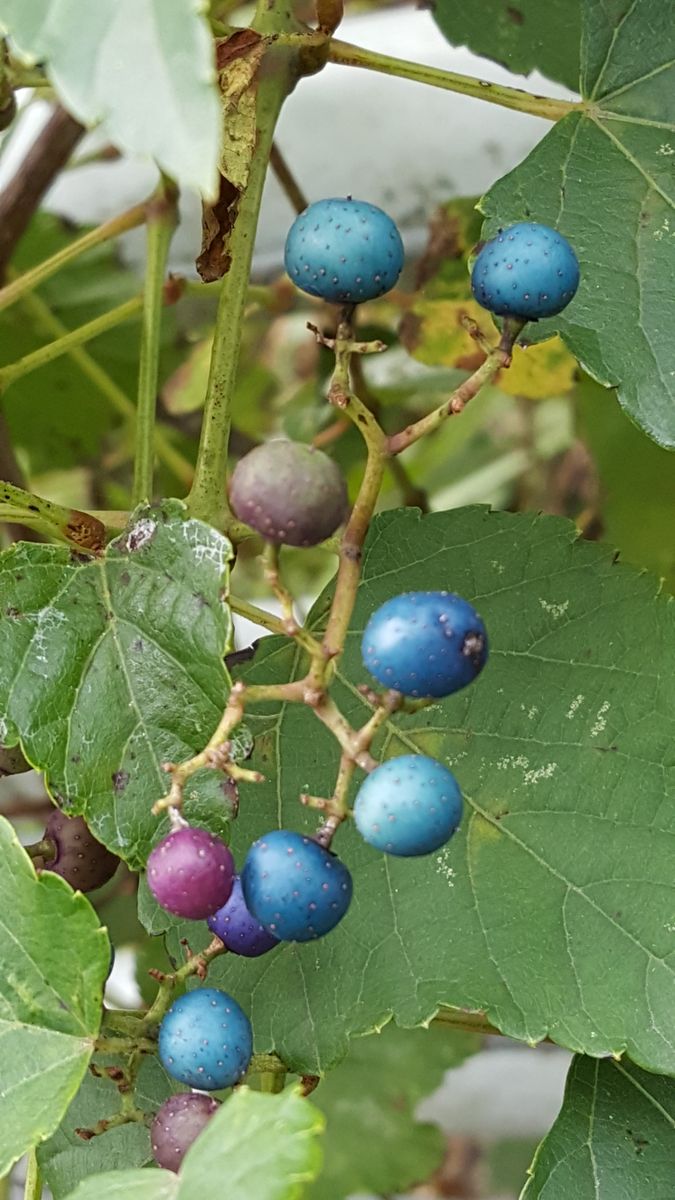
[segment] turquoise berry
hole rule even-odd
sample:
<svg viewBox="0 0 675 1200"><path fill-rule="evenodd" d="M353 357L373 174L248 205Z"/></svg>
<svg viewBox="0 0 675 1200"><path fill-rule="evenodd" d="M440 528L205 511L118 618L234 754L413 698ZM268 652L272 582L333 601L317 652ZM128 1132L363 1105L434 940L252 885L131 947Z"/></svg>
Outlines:
<svg viewBox="0 0 675 1200"><path fill-rule="evenodd" d="M458 826L462 813L462 796L454 775L436 760L422 755L405 755L388 760L373 770L361 786L354 805L355 822L364 840L380 851L397 856L416 856L430 854L446 843Z"/></svg>
<svg viewBox="0 0 675 1200"><path fill-rule="evenodd" d="M485 665L488 651L487 634L483 621L471 605L456 594L441 591L403 593L384 603L371 617L363 634L362 653L365 666L381 684L409 696L420 698L446 696L470 684Z"/></svg>
<svg viewBox="0 0 675 1200"><path fill-rule="evenodd" d="M352 878L346 866L331 852L309 837L290 831L277 829L260 838L251 846L242 871L241 879L246 906L266 930L280 940L303 942L322 937L333 929L347 912L352 896Z"/></svg>
<svg viewBox="0 0 675 1200"><path fill-rule="evenodd" d="M285 264L288 275L297 286L311 295L339 304L356 303L373 299L389 291L397 283L404 261L403 244L396 224L385 212L372 204L347 197L324 199L312 204L294 220L287 237L285 249Z"/></svg>
<svg viewBox="0 0 675 1200"><path fill-rule="evenodd" d="M473 295L479 304L498 316L509 316L534 320L558 314L570 303L578 288L580 276L579 262L571 245L561 233L545 225L532 222L521 222L502 230L482 247L473 265L471 279Z"/></svg>
<svg viewBox="0 0 675 1200"><path fill-rule="evenodd" d="M214 988L199 988L185 994L175 1001L161 1022L158 1042L159 1056L163 1066L171 1076L187 1086L206 1091L214 1091L229 1087L240 1081L248 1067L252 1053L252 1032L249 1020L235 1000L229 994Z"/></svg>

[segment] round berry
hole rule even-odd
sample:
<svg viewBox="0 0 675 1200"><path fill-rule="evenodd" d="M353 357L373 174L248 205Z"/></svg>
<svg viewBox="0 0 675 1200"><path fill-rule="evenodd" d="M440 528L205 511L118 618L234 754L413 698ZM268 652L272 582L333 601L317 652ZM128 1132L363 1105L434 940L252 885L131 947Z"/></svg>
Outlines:
<svg viewBox="0 0 675 1200"><path fill-rule="evenodd" d="M288 234L285 247L285 267L290 278L299 288L312 295L334 303L357 303L375 298L389 291L396 283L403 267L404 249L396 224L385 212L372 204L347 197L324 199L312 204L296 218Z"/></svg>
<svg viewBox="0 0 675 1200"><path fill-rule="evenodd" d="M333 534L347 515L347 493L345 481L337 465L323 452L309 445L278 439L258 446L239 461L230 480L230 500L236 516L256 530L268 541L300 547L314 546Z"/></svg>
<svg viewBox="0 0 675 1200"><path fill-rule="evenodd" d="M59 810L55 810L48 819L43 838L53 842L56 851L55 858L44 861L45 869L62 877L73 887L82 892L88 892L101 886L113 877L120 860L98 841L94 837L82 817L69 817Z"/></svg>
<svg viewBox="0 0 675 1200"><path fill-rule="evenodd" d="M201 988L186 993L175 1001L163 1019L159 1031L158 1048L160 1060L168 1073L183 1084L208 1091L222 1090L240 1081L247 1069L252 1055L252 1032L249 1020L235 1000L225 992L214 988Z"/></svg>
<svg viewBox="0 0 675 1200"><path fill-rule="evenodd" d="M184 1093L170 1096L160 1107L151 1125L150 1134L153 1157L158 1166L177 1173L185 1155L220 1106L218 1102L209 1096L197 1093Z"/></svg>
<svg viewBox="0 0 675 1200"><path fill-rule="evenodd" d="M502 230L482 247L473 265L471 279L473 295L480 305L498 316L511 316L534 320L555 315L564 309L576 293L580 277L579 263L572 247L564 236L548 226L531 222L521 222Z"/></svg>
<svg viewBox="0 0 675 1200"><path fill-rule="evenodd" d="M219 839L203 829L190 827L176 830L163 839L150 853L147 864L147 878L150 889L158 903L167 911L177 916L196 920L205 919L221 908L230 896L234 875L234 862L228 847Z"/></svg>
<svg viewBox="0 0 675 1200"><path fill-rule="evenodd" d="M247 957L258 957L272 949L278 944L278 939L268 932L248 910L244 897L240 877L236 875L231 896L224 906L207 921L209 929L219 937L229 951Z"/></svg>
<svg viewBox="0 0 675 1200"><path fill-rule="evenodd" d="M456 830L462 816L462 796L454 775L436 760L422 755L405 755L388 760L373 770L361 786L354 805L355 822L364 840L379 850L397 856L417 856L432 853L445 843Z"/></svg>
<svg viewBox="0 0 675 1200"><path fill-rule="evenodd" d="M469 603L454 593L442 592L406 592L385 602L371 617L363 634L362 653L365 666L381 684L409 696L422 698L446 696L470 684L484 667L487 657L487 635L482 619Z"/></svg>
<svg viewBox="0 0 675 1200"><path fill-rule="evenodd" d="M288 830L274 830L255 842L250 849L242 873L242 886L247 907L267 930L280 940L303 942L324 936L337 925L348 909L352 894L352 880L348 869L335 855L310 838Z"/></svg>

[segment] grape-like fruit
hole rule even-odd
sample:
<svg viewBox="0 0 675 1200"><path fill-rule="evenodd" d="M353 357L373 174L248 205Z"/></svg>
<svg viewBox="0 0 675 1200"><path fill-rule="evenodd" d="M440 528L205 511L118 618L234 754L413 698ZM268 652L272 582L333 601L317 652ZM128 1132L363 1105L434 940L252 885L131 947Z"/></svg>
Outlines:
<svg viewBox="0 0 675 1200"><path fill-rule="evenodd" d="M347 197L324 199L314 203L296 217L288 234L285 247L285 264L288 275L297 286L309 294L334 303L356 303L372 299L389 291L396 283L403 267L404 251L398 227L385 212L372 204Z"/></svg>
<svg viewBox="0 0 675 1200"><path fill-rule="evenodd" d="M240 877L236 875L231 895L225 905L216 913L207 920L208 928L219 937L229 951L247 957L258 957L278 945L278 940L273 934L269 933L249 911L245 903Z"/></svg>
<svg viewBox="0 0 675 1200"><path fill-rule="evenodd" d="M161 1106L152 1122L150 1134L153 1157L158 1166L177 1173L184 1157L220 1106L216 1100L209 1096L198 1093L184 1093L170 1096Z"/></svg>
<svg viewBox="0 0 675 1200"><path fill-rule="evenodd" d="M82 817L70 817L56 809L48 819L43 838L51 840L57 852L53 859L44 859L45 869L62 877L73 887L82 892L88 892L101 886L113 877L120 860L98 841L94 837Z"/></svg>
<svg viewBox="0 0 675 1200"><path fill-rule="evenodd" d="M147 878L149 887L158 903L167 911L178 916L195 920L205 919L223 906L231 893L234 875L234 862L228 847L218 838L200 828L187 827L176 830L163 839L150 853L147 863Z"/></svg>
<svg viewBox="0 0 675 1200"><path fill-rule="evenodd" d="M307 836L286 830L274 830L254 842L248 853L241 876L244 897L247 907L267 930L280 940L303 942L324 936L337 925L348 909L352 894L352 878L346 866L332 853Z"/></svg>
<svg viewBox="0 0 675 1200"><path fill-rule="evenodd" d="M355 823L364 840L377 849L390 854L404 857L429 854L447 842L458 826L462 813L462 796L454 775L436 760L422 755L404 755L388 760L373 770L361 786L354 805Z"/></svg>
<svg viewBox="0 0 675 1200"><path fill-rule="evenodd" d="M310 548L332 535L345 518L347 511L347 494L345 482L337 465L323 452L307 444L278 439L259 445L238 462L230 482L230 497L233 510L238 518L252 527L270 542Z"/></svg>
<svg viewBox="0 0 675 1200"><path fill-rule="evenodd" d="M172 1077L189 1086L208 1091L214 1091L229 1087L240 1081L247 1069L252 1055L252 1032L249 1020L235 1000L225 992L214 988L199 988L183 995L175 1001L161 1022L158 1043L159 1057L165 1069Z"/></svg>
<svg viewBox="0 0 675 1200"><path fill-rule="evenodd" d="M371 617L361 640L364 665L381 684L411 697L434 698L446 696L470 684L485 665L488 651L487 634L482 619L467 601L450 592L405 592L385 602Z"/></svg>
<svg viewBox="0 0 675 1200"><path fill-rule="evenodd" d="M517 317L534 320L555 315L564 309L576 293L580 277L579 263L572 247L564 236L546 225L530 222L521 222L502 230L482 247L473 264L471 279L472 291L479 304L496 315Z"/></svg>

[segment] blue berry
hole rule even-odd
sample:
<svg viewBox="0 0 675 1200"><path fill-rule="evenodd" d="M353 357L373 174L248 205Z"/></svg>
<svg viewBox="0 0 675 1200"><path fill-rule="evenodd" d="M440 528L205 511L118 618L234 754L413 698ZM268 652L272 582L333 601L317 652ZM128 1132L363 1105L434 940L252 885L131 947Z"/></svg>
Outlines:
<svg viewBox="0 0 675 1200"><path fill-rule="evenodd" d="M372 204L347 197L321 200L311 205L296 218L288 233L285 249L285 264L288 275L297 286L309 294L334 303L355 303L372 299L389 291L396 283L403 267L404 249L397 226L387 214Z"/></svg>
<svg viewBox="0 0 675 1200"><path fill-rule="evenodd" d="M206 1091L218 1090L232 1086L240 1080L247 1070L252 1054L252 1033L250 1023L244 1012L231 996L215 988L200 988L185 994L175 1001L163 1019L160 1027L158 1046L160 1060L168 1073L183 1084Z"/></svg>
<svg viewBox="0 0 675 1200"><path fill-rule="evenodd" d="M274 830L255 842L250 849L241 875L244 897L248 908L268 931L280 940L304 942L324 936L337 925L348 909L352 894L352 880L349 871L337 857L310 838L288 830Z"/></svg>
<svg viewBox="0 0 675 1200"><path fill-rule="evenodd" d="M577 291L580 275L579 263L573 248L563 235L546 225L530 222L521 222L501 231L483 246L473 265L471 280L473 295L480 305L499 316L511 316L535 320L556 315L566 307Z"/></svg>
<svg viewBox="0 0 675 1200"><path fill-rule="evenodd" d="M432 853L445 843L456 830L462 816L462 796L454 775L436 760L420 755L405 755L388 760L373 770L362 785L357 795L354 807L355 822L364 840L379 850L396 856L414 856Z"/></svg>
<svg viewBox="0 0 675 1200"><path fill-rule="evenodd" d="M413 697L444 697L470 684L484 667L487 657L487 635L482 619L467 601L451 592L406 592L387 601L371 617L363 634L362 653L365 666L382 685Z"/></svg>
<svg viewBox="0 0 675 1200"><path fill-rule="evenodd" d="M257 957L269 951L278 944L278 939L266 930L249 911L245 903L240 877L236 875L231 896L224 906L207 921L208 928L219 937L229 951L247 957Z"/></svg>

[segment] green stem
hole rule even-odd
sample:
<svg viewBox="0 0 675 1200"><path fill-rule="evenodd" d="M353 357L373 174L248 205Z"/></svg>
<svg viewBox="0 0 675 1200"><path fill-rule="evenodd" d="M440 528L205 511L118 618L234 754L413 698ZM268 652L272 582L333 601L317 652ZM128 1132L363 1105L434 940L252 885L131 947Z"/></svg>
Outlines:
<svg viewBox="0 0 675 1200"><path fill-rule="evenodd" d="M47 345L0 369L0 388L4 389L17 379L53 361L62 355L137 315L143 304L142 297L134 297L110 311L75 329Z"/></svg>
<svg viewBox="0 0 675 1200"><path fill-rule="evenodd" d="M328 60L335 63L363 68L423 83L464 95L489 101L500 106L538 116L553 121L558 121L569 113L583 107L580 101L567 101L534 95L523 90L497 84L456 73L388 56L333 39L328 50Z"/></svg>
<svg viewBox="0 0 675 1200"><path fill-rule="evenodd" d="M177 221L176 201L177 193L173 184L164 179L147 210L147 252L139 365L135 442L134 475L131 501L134 506L152 498L155 437L154 439L164 285L169 247Z"/></svg>
<svg viewBox="0 0 675 1200"><path fill-rule="evenodd" d="M259 211L276 122L284 100L292 85L295 58L298 52L288 48L276 48L268 51L265 61L265 73L259 78L256 102L257 137L246 187L242 195L228 246L231 264L222 284L216 320L216 325L194 481L187 503L192 515L226 530L231 517L226 492L232 397L236 380L242 322L248 291L250 270ZM264 35L298 28L283 0L260 0L251 28Z"/></svg>
<svg viewBox="0 0 675 1200"><path fill-rule="evenodd" d="M24 1200L40 1200L42 1195L43 1187L41 1172L38 1164L36 1150L37 1149L33 1148L29 1151L27 1158L27 1170L24 1189Z"/></svg>
<svg viewBox="0 0 675 1200"><path fill-rule="evenodd" d="M68 350L68 356L75 363L86 378L93 384L114 410L131 423L136 420L136 408L130 399L85 348L75 346ZM192 463L173 446L164 429L157 425L154 431L154 442L157 456L185 487L189 489L194 473ZM21 305L41 326L51 338L60 339L69 332L66 327L37 293L29 293L21 298Z"/></svg>
<svg viewBox="0 0 675 1200"><path fill-rule="evenodd" d="M64 540L81 548L96 551L101 550L105 543L105 529L103 523L89 513L62 506L26 491L8 482L0 481L0 521L17 521L46 531L48 536Z"/></svg>
<svg viewBox="0 0 675 1200"><path fill-rule="evenodd" d="M119 216L86 233L52 256L17 278L0 290L0 311L12 304L22 296L31 291L63 267L88 250L98 245L142 224L146 217L147 205L143 203L135 206Z"/></svg>

